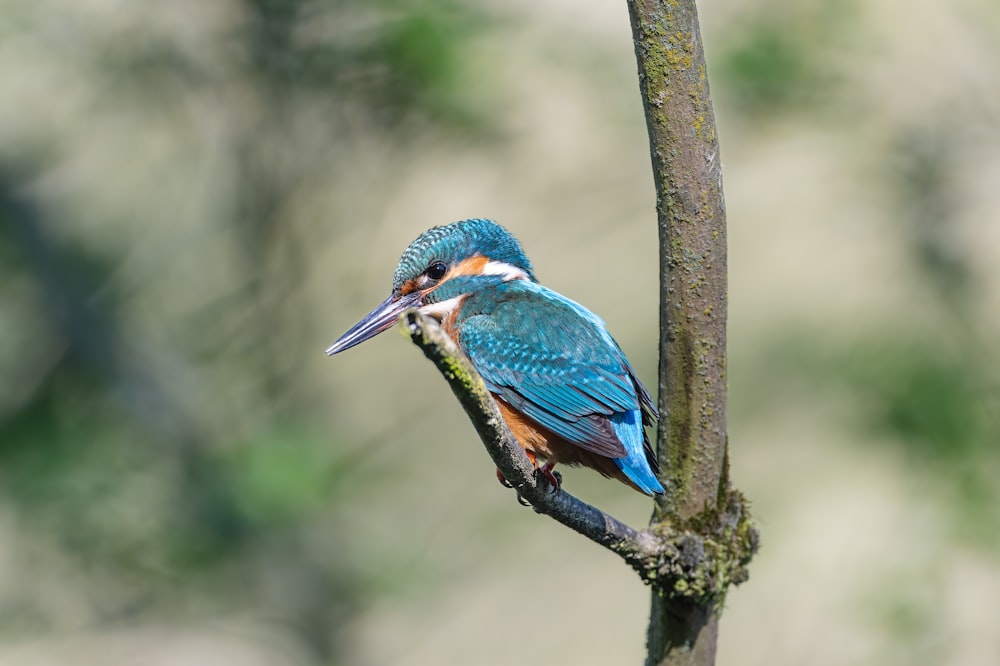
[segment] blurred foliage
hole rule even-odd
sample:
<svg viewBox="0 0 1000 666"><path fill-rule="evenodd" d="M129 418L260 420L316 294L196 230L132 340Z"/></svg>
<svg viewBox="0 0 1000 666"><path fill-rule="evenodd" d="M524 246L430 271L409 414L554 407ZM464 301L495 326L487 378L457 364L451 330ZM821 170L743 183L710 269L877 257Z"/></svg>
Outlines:
<svg viewBox="0 0 1000 666"><path fill-rule="evenodd" d="M849 425L862 442L872 438L899 446L924 494L937 495L950 510L954 534L979 547L1000 549L1000 519L995 510L1000 500L996 479L1000 473L1000 415L995 411L1000 380L994 360L982 349L966 348L950 334L940 335L940 331L882 328L856 334L849 340L835 340L818 331L798 330L789 337L776 338L772 350L760 359L762 371L784 378L790 387L804 388L820 396L830 394L851 404Z"/></svg>
<svg viewBox="0 0 1000 666"><path fill-rule="evenodd" d="M244 429L239 423L200 424L155 369L154 361L126 333L127 316L107 292L113 258L104 261L45 234L52 225L35 206L10 195L10 183L0 183L0 245L16 250L3 268L8 280L30 286L31 300L21 292L6 295L4 327L20 335L3 353L4 375L14 380L4 387L0 426L0 487L7 503L16 508L22 566L39 571L5 599L3 614L15 620L1 625L17 632L23 618L35 616L34 631L61 631L59 597L70 594L94 601L87 614L74 618L78 627L172 615L198 598L201 615L263 605L293 628L310 654L323 663L336 656L337 631L356 606L362 583L336 551L323 554L281 549L280 557L261 557L275 539L291 543L309 528L309 521L319 502L331 498L335 449L327 444L323 460L300 434L266 439L274 448L270 476L260 473L254 442L230 444L228 457L219 454L217 428ZM266 585L275 575L300 579L299 586L314 591L313 597L282 598ZM49 557L36 561L27 554L38 547L61 560L58 576L47 568ZM292 477L287 470L307 468L312 474ZM49 581L46 586L26 583L39 576ZM242 407L252 411L263 405L247 403Z"/></svg>
<svg viewBox="0 0 1000 666"><path fill-rule="evenodd" d="M713 75L722 83L716 87L734 110L750 120L759 121L796 111L814 111L836 100L843 75L840 71L846 43L857 36L859 23L853 0L839 0L835 2L803 3L773 0L752 5L745 20L733 21L711 65Z"/></svg>
<svg viewBox="0 0 1000 666"><path fill-rule="evenodd" d="M1000 455L996 445L998 432L997 414L989 412L997 385L996 371L977 354L966 355L951 348L953 342L945 339L914 341L900 331L898 338L869 343L853 350L842 366L841 377L860 402L859 413L875 431L903 443L907 455L917 467L929 472L935 488L950 488L955 510L955 524L961 534L984 545L999 546L1000 522L995 512L1000 496L995 482L1000 469Z"/></svg>
<svg viewBox="0 0 1000 666"><path fill-rule="evenodd" d="M917 274L924 278L924 287L932 289L938 306L960 318L952 322L966 327L970 325L979 295L974 292L973 269L960 240L959 218L966 198L959 180L961 161L969 150L969 139L953 122L943 120L900 128L889 147L886 185L896 213L895 218Z"/></svg>
<svg viewBox="0 0 1000 666"><path fill-rule="evenodd" d="M918 569L895 571L878 586L866 601L864 613L865 619L880 627L893 638L892 649L880 651L875 657L880 664L895 665L929 666L946 662L948 654L948 639L945 628L943 589L938 576L933 570Z"/></svg>
<svg viewBox="0 0 1000 666"><path fill-rule="evenodd" d="M59 117L58 125L46 126L47 115L0 121L20 129L0 154L0 492L11 512L11 557L24 572L0 604L0 635L16 636L164 620L188 622L249 612L282 629L304 661L328 664L343 659L347 621L362 605L369 584L337 529L337 512L353 486L344 483L356 462L326 429L320 406L305 398L295 374L307 353L300 341L311 314L289 295L303 279L302 235L287 215L306 189L326 190L342 138L391 134L404 141L412 130L449 131L486 122L466 100L465 51L482 22L477 11L452 0L398 1L243 0L211 7L188 2L146 13L110 6L106 15L69 10L61 26L29 2L0 8L0 24L21 26L0 36L7 53L44 54L34 65L44 74L86 83L84 88L54 89L44 105ZM143 251L143 235L120 220L185 227L193 216L200 231L161 246L161 272L130 270ZM192 171L210 175L210 188L183 186ZM84 609L66 620L66 600ZM46 186L69 175L70 186ZM148 307L157 311L149 330Z"/></svg>
<svg viewBox="0 0 1000 666"><path fill-rule="evenodd" d="M1000 477L1000 410L1000 367L994 346L987 343L991 336L972 256L974 248L963 238L961 222L965 202L969 201L961 186L958 156L968 152L967 139L949 123L928 124L902 128L887 156L888 189L898 233L914 274L920 276L919 299L928 313L925 323L887 336L880 332L861 342L842 366L841 376L862 400L860 414L878 431L904 442L908 453L947 483L956 499L956 524L961 533L980 543L1000 548L1000 519L995 510L1000 501L996 479Z"/></svg>
<svg viewBox="0 0 1000 666"><path fill-rule="evenodd" d="M956 534L981 547L1000 550L1000 489L996 482L1000 475L1000 363L991 340L990 326L973 257L974 247L962 232L962 214L967 197L963 195L957 156L965 153L964 137L949 125L933 123L901 128L885 157L883 181L895 233L912 275L918 314L902 326L883 323L878 329L861 328L849 339L834 340L819 332L799 332L795 340L784 340L768 357L773 368L850 397L856 433L899 444L923 485L946 496Z"/></svg>

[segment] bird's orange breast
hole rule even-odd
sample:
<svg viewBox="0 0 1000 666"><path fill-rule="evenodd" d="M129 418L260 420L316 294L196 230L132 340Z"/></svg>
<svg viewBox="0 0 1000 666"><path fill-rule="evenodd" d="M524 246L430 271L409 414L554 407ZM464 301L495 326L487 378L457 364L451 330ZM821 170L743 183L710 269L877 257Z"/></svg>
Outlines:
<svg viewBox="0 0 1000 666"><path fill-rule="evenodd" d="M495 400L506 423L520 445L527 451L550 461L554 454L551 444L558 436L537 424L513 409L507 402L494 396Z"/></svg>
<svg viewBox="0 0 1000 666"><path fill-rule="evenodd" d="M519 444L524 448L533 462L535 457L541 458L552 465L559 463L573 466L582 465L592 469L607 477L616 479L634 488L638 489L635 485L618 467L612 459L587 450L570 442L549 430L517 411L508 403L494 394L495 400L506 423Z"/></svg>

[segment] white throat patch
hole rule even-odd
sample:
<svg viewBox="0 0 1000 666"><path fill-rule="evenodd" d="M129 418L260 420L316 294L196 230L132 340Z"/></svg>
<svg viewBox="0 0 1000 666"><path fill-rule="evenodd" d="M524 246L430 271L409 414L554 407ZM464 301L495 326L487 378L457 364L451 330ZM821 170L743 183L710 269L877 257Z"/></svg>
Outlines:
<svg viewBox="0 0 1000 666"><path fill-rule="evenodd" d="M488 261L482 269L480 275L494 275L499 276L506 282L517 279L528 280L529 276L525 271L508 263L496 261Z"/></svg>
<svg viewBox="0 0 1000 666"><path fill-rule="evenodd" d="M434 317L440 321L455 311L460 305L465 295L461 295L446 300L421 306L418 311L424 314Z"/></svg>

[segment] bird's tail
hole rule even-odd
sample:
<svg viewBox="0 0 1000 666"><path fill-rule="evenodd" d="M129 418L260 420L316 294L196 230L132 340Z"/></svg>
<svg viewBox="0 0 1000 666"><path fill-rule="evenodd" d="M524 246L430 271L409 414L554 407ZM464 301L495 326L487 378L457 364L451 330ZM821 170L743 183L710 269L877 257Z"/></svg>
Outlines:
<svg viewBox="0 0 1000 666"><path fill-rule="evenodd" d="M626 452L626 457L613 459L615 463L628 478L642 491L650 495L663 494L664 490L660 482L656 477L646 459L644 446L643 428L639 409L615 414L610 417L614 429L618 437L624 445Z"/></svg>

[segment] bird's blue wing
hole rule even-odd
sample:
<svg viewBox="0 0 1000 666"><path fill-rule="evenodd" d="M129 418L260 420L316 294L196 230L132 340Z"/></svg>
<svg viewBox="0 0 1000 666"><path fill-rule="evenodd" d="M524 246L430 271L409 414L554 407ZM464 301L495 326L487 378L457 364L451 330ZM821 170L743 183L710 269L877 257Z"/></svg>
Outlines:
<svg viewBox="0 0 1000 666"><path fill-rule="evenodd" d="M624 355L596 316L572 301L535 283L518 281L505 284L480 299L472 298L464 304L458 333L461 344L489 389L519 411L570 442L590 451L612 458L630 458L637 445L640 460L644 458L643 433L638 421L639 415L652 401L638 382ZM635 436L622 433L625 419L636 423Z"/></svg>

